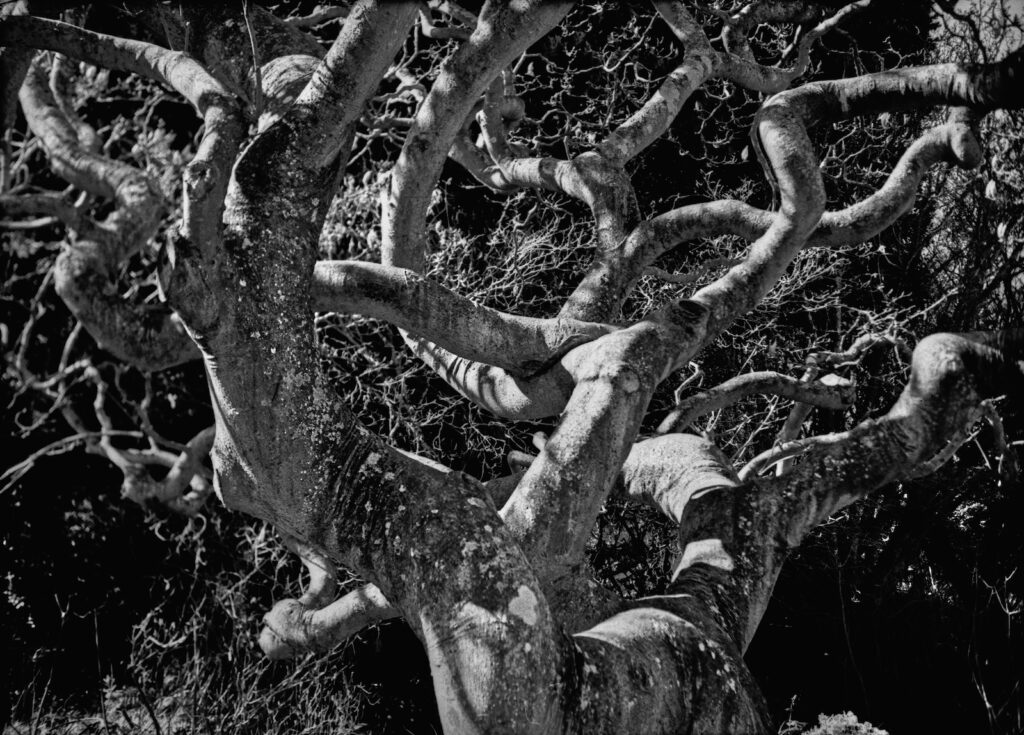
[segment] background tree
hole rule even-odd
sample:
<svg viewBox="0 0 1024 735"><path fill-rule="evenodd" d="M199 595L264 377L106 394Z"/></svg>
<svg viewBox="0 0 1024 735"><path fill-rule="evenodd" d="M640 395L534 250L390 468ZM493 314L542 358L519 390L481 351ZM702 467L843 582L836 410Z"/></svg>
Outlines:
<svg viewBox="0 0 1024 735"><path fill-rule="evenodd" d="M990 109L1020 107L1020 53L1006 47L977 64L918 66L929 47L929 7L909 4L895 21L863 7L788 3L714 7L483 3L478 7L367 2L331 9L144 5L112 12L65 10L61 24L47 5L4 5L5 214L15 231L8 241L10 406L21 433L42 444L4 475L14 484L44 455L81 442L120 469L127 498L196 515L215 484L227 504L276 525L311 572L306 594L273 607L260 643L272 657L329 646L372 621L401 615L423 643L446 730L764 731L770 718L744 658L786 556L824 519L874 489L899 481L901 497L831 540L832 551L880 573L877 588L916 565L927 526L970 508L979 479L961 472L955 494L909 481L939 469L987 416L1004 479L1015 459L993 401L1020 386L1018 333L937 334L907 346L934 329L998 328L1019 322L1019 194L1012 115L978 123ZM984 170L984 177L934 179L928 208L905 221L925 173L942 161ZM1005 14L979 21L944 10L975 51ZM1004 157L982 155L977 125L988 125ZM837 25L851 34L827 53L812 47ZM339 598L338 563L364 580ZM639 500L667 519L671 539L636 507ZM821 81L793 87L817 54ZM347 313L382 319L405 331L395 335ZM972 188L990 204L953 208ZM442 398L438 378L476 406ZM198 405L204 375L213 406ZM343 716L327 707L298 718ZM588 571L587 544L604 586ZM899 33L870 34L872 21ZM759 163L768 183L752 183Z"/></svg>

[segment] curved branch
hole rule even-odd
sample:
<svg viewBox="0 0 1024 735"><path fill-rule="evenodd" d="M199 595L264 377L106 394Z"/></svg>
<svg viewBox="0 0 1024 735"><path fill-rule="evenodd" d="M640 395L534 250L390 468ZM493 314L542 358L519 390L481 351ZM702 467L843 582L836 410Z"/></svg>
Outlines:
<svg viewBox="0 0 1024 735"><path fill-rule="evenodd" d="M8 19L0 28L0 44L52 50L108 69L131 72L169 85L193 105L204 121L204 134L192 161L186 166L183 177L185 199L183 210L183 236L199 245L210 256L217 248L221 215L231 167L245 132L237 100L196 60L187 54L166 49L149 43L91 32L64 23L27 16ZM112 191L95 190L71 168L57 172L80 187L103 196L112 196Z"/></svg>
<svg viewBox="0 0 1024 735"><path fill-rule="evenodd" d="M92 32L62 22L29 16L16 16L6 20L0 28L0 45L49 50L108 69L130 72L167 84L191 103L204 118L211 106L233 106L234 98L200 63L187 54L140 41Z"/></svg>
<svg viewBox="0 0 1024 735"><path fill-rule="evenodd" d="M940 162L947 162L971 169L980 163L980 148L967 121L956 111L950 121L927 131L910 145L881 187L865 199L841 210L825 212L803 247L837 247L864 242L890 226L913 206L920 183L930 167ZM647 266L672 248L691 240L722 235L732 235L753 241L768 231L773 214L737 200L720 200L682 207L659 215L641 225L631 233L625 246L627 254L626 265L620 276L619 304L623 301Z"/></svg>
<svg viewBox="0 0 1024 735"><path fill-rule="evenodd" d="M272 660L289 659L300 653L311 652L326 652L361 630L375 623L400 617L402 613L390 604L375 585L365 585L320 608L311 609L299 600L289 599L279 601L264 617L265 626L260 634L258 642L265 655Z"/></svg>
<svg viewBox="0 0 1024 735"><path fill-rule="evenodd" d="M84 371L96 386L96 395L93 404L93 411L102 429L98 439L88 445L87 450L104 456L121 470L123 475L122 495L145 507L155 503L175 512L191 516L198 512L212 492L212 486L209 480L210 474L202 465L212 449L216 428L211 426L195 435L183 448L178 456L154 446L147 450L121 449L114 446L112 437L126 433L115 431L113 422L106 410L106 396L108 388L97 369L90 366ZM66 407L65 415L78 433L82 434L82 422L72 408ZM148 466L168 467L168 474L161 480L154 480L149 471Z"/></svg>
<svg viewBox="0 0 1024 735"><path fill-rule="evenodd" d="M848 432L821 437L820 446L811 449L789 474L775 480L771 487L796 493L797 497L786 500L780 520L784 521L786 538L793 544L828 516L876 488L894 480L913 475L919 467L946 451L951 441L985 412L988 400L1008 393L1014 403L1021 400L1024 383L1024 330L1018 329L995 333L934 334L920 341L914 350L910 378L899 399L881 420L864 422Z"/></svg>
<svg viewBox="0 0 1024 735"><path fill-rule="evenodd" d="M520 185L517 179L538 174L537 183L548 183L550 163L539 161L537 167L509 158L496 149L500 159L496 171L481 164L470 143L462 140L465 122L491 81L534 41L556 25L568 11L572 3L535 0L521 4L485 3L472 34L444 65L431 90L419 108L391 177L391 194L382 201L382 260L386 264L422 271L426 210L446 157L454 150L472 172L493 188L504 189ZM563 405L567 393L564 376L540 376L530 387L500 368L460 358L431 342L406 337L409 347L460 393L504 417L551 416L551 406ZM564 164L556 171L566 171Z"/></svg>
<svg viewBox="0 0 1024 735"><path fill-rule="evenodd" d="M723 57L713 50L707 37L700 26L680 2L655 2L659 13L684 45L685 54L679 66L671 72L644 105L598 144L596 150L610 162L621 165L638 155L666 131L691 95L707 81L720 73Z"/></svg>
<svg viewBox="0 0 1024 735"><path fill-rule="evenodd" d="M740 469L738 476L742 481L754 477L775 465L799 456L812 446L823 442L822 437L815 436L779 442L774 446L755 456Z"/></svg>
<svg viewBox="0 0 1024 735"><path fill-rule="evenodd" d="M572 391L573 379L562 364L556 364L544 371L528 377L519 377L504 369L461 357L427 340L404 335L409 348L425 365L433 370L460 394L497 416L514 420L538 420L556 415L563 410Z"/></svg>
<svg viewBox="0 0 1024 735"><path fill-rule="evenodd" d="M485 3L475 30L446 63L417 113L391 177L391 193L383 203L382 222L382 257L384 263L422 271L426 227L425 220L431 194L440 175L442 166L459 132L480 96L497 74L536 40L558 23L572 3L533 0L522 3Z"/></svg>
<svg viewBox="0 0 1024 735"><path fill-rule="evenodd" d="M797 60L787 69L765 66L754 61L752 56L744 53L737 55L728 55L722 66L722 76L749 90L770 93L780 92L805 73L810 64L810 50L815 41L838 25L846 16L863 10L871 4L871 0L860 0L843 7L833 15L820 23L800 40L797 50ZM786 20L799 16L799 9L791 15L787 15ZM744 40L740 48L749 49ZM807 10L806 5L802 10Z"/></svg>
<svg viewBox="0 0 1024 735"><path fill-rule="evenodd" d="M463 41L469 38L470 34L470 30L453 26L441 27L434 24L431 19L429 14L429 10L424 9L420 11L420 30L424 37L436 40L456 40Z"/></svg>
<svg viewBox="0 0 1024 735"><path fill-rule="evenodd" d="M121 467L124 474L122 493L124 497L145 507L155 503L181 514L191 516L198 513L213 490L203 463L210 453L215 436L215 427L211 426L195 435L186 445L178 457L168 463L156 454L148 463L169 466L168 472L162 480L154 480L144 462L137 461L140 457L122 451L124 457L134 457L128 464Z"/></svg>
<svg viewBox="0 0 1024 735"><path fill-rule="evenodd" d="M164 304L129 303L118 292L114 281L121 261L145 247L155 232L165 210L165 203L154 182L141 170L85 150L80 145L78 135L53 98L41 59L37 59L25 80L20 95L23 110L30 128L44 143L52 170L84 190L115 200L116 208L102 224L92 224L72 210L55 206L55 213L69 215L68 227L74 227L81 238L62 251L55 264L55 287L62 299L100 345L119 357L145 370L158 370L198 358L199 352L184 330L180 321Z"/></svg>
<svg viewBox="0 0 1024 735"><path fill-rule="evenodd" d="M296 125L297 131L293 144L321 166L326 166L341 154L347 156L351 137L351 129L362 115L366 103L375 90L405 36L417 12L418 3L410 1L359 0L349 11L341 31L291 109L284 116L285 121Z"/></svg>
<svg viewBox="0 0 1024 735"><path fill-rule="evenodd" d="M773 371L761 371L734 377L719 385L690 397L679 403L666 417L658 427L658 432L663 433L683 431L699 416L735 403L745 397L755 394L767 394L776 395L810 405L832 409L841 409L850 406L854 399L854 382L833 375L827 376L818 382L807 382Z"/></svg>
<svg viewBox="0 0 1024 735"><path fill-rule="evenodd" d="M827 365L841 367L858 362L866 352L881 344L892 344L903 351L903 355L909 359L910 350L902 340L887 334L866 334L856 339L845 352L819 352L811 354L807 360L807 367L801 379L803 383L810 383L819 375L822 367ZM798 402L792 408L775 441L776 447L793 449L802 427L813 409L812 404ZM797 452L774 458L769 451L751 460L741 473L741 477L746 477L749 473L759 471L760 462L768 462L765 466L776 465L776 474L781 475L788 471L792 463L791 457L796 456Z"/></svg>
<svg viewBox="0 0 1024 735"><path fill-rule="evenodd" d="M847 350L839 352L823 351L812 353L807 361L809 367L818 368L825 366L838 367L857 363L869 350L882 345L892 345L902 358L909 360L912 356L912 351L903 340L890 334L869 333L858 337Z"/></svg>

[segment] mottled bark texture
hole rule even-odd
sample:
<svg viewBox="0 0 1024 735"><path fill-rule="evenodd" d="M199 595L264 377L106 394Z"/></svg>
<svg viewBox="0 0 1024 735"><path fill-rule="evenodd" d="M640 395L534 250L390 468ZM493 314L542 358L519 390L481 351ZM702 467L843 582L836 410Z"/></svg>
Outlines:
<svg viewBox="0 0 1024 735"><path fill-rule="evenodd" d="M111 352L150 371L202 356L217 420L175 459L162 489L138 483L128 490L142 500L189 485L211 440L216 490L228 506L268 520L284 532L311 572L308 593L271 610L260 644L274 658L326 647L371 621L402 615L420 637L429 658L443 726L448 733L770 732L764 704L743 659L787 552L833 511L933 460L968 426L985 400L1021 387L1021 335L933 335L916 346L910 383L888 414L841 434L817 438L787 473L763 479L753 467L742 480L710 441L678 432L695 417L757 391L837 409L849 403L851 385L759 373L732 380L682 403L663 425L664 436L638 442L638 430L657 385L763 300L802 248L864 241L906 212L927 169L943 161L973 168L982 159L971 121L991 109L1024 104L1021 51L989 67L931 66L786 88L806 69L813 41L866 2L845 6L804 36L791 69L759 67L745 35L760 23L816 21L822 13L803 3L756 3L728 18L720 52L681 3L655 3L682 46L680 61L651 98L591 149L567 161L530 156L509 142L507 132L524 114L510 65L561 21L571 2L488 2L447 30L420 19L419 3L357 0L329 49L258 7L247 20L232 7L152 6L138 16L165 44L125 40L18 13L0 25L4 111L26 68L26 49L48 49L79 60L159 80L187 99L204 121L204 134L183 181L184 207L163 276L167 305L141 306L123 301L114 281L120 262L151 243L166 206L146 174L91 150L46 82L49 57L37 56L20 89L21 108L59 177L113 205L100 223L48 199L35 202L66 221L71 235L56 268L56 287L75 317ZM344 310L387 320L405 331L412 350L463 394L498 415L516 418L559 416L557 427L522 473L485 485L392 448L362 427L319 369L312 316L315 310ZM478 306L423 276L429 201L448 155L498 191L541 187L567 194L589 207L596 245L593 261L557 316L534 320ZM694 91L713 77L771 93L753 122L753 145L778 196L772 212L726 200L691 205L642 221L626 164L666 131ZM416 23L427 39L450 39L454 47L416 111L382 201L383 264L317 260L317 242L361 117ZM602 505L612 491L652 505L678 526L679 561L670 594L624 602L581 581L584 548ZM808 129L850 116L939 106L964 108L911 144L881 189L859 202L827 212L822 176ZM622 304L653 259L683 242L726 233L751 240L749 250L716 281L631 323L617 324ZM371 584L336 600L335 565L345 565ZM481 132L479 147L466 137L474 118Z"/></svg>

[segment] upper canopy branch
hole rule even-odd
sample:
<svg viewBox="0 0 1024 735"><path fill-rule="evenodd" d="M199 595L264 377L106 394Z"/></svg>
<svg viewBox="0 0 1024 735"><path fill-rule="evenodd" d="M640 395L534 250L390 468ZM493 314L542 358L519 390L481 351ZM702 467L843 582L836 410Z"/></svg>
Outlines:
<svg viewBox="0 0 1024 735"><path fill-rule="evenodd" d="M930 167L941 161L949 161L968 168L978 164L981 151L971 129L972 121L955 110L950 121L926 132L909 147L878 191L845 209L824 213L802 247L835 246L863 242L889 226L913 206L919 184ZM586 292L592 281L600 281L600 288L612 297L616 311L647 265L673 246L691 239L731 234L754 240L766 235L774 217L772 213L735 200L721 200L704 204L690 205L662 214L642 224L631 233L619 251L616 268L593 268L577 290ZM419 345L417 353L424 357L461 392L501 415L521 418L551 415L563 407L569 385L563 379L545 389L549 382L543 375L527 384L512 380L496 369ZM561 182L566 189L576 179L571 174L572 162L551 162L550 174L565 169ZM517 159L512 163L526 165L533 159Z"/></svg>
<svg viewBox="0 0 1024 735"><path fill-rule="evenodd" d="M102 68L131 72L167 84L184 97L204 116L210 107L216 105L233 106L234 98L197 60L185 53L171 50L145 42L92 32L67 23L30 16L16 16L7 19L0 27L0 45L32 48L55 51L72 58L87 62Z"/></svg>
<svg viewBox="0 0 1024 735"><path fill-rule="evenodd" d="M632 159L666 131L691 95L709 79L717 75L721 62L720 55L714 50L700 25L679 1L654 3L658 12L684 45L685 54L679 66L671 72L644 105L598 144L597 151L609 161L621 165Z"/></svg>
<svg viewBox="0 0 1024 735"><path fill-rule="evenodd" d="M486 2L479 15L479 20L472 34L442 66L441 72L417 113L391 177L391 190L382 207L382 257L385 264L420 270L422 266L426 214L432 192L440 175L441 168L463 125L486 88L498 74L531 44L557 24L569 9L571 3L534 0L521 3Z"/></svg>
<svg viewBox="0 0 1024 735"><path fill-rule="evenodd" d="M752 245L745 262L731 269L726 275L696 293L693 299L712 308L707 337L712 340L734 317L752 308L771 287L818 223L821 213L805 197L813 191L824 202L820 175L800 151L812 147L803 127L839 118L885 110L919 109L941 104L986 109L997 106L1013 107L1024 105L1024 85L1019 83L1024 71L1024 48L996 64L965 67L949 64L898 70L835 81L811 83L772 97L759 113L753 129L755 147L763 152L765 167L773 176L782 198L780 214L762 237ZM966 144L966 163L978 164L977 148ZM781 156L781 165L771 159L774 147Z"/></svg>
<svg viewBox="0 0 1024 735"><path fill-rule="evenodd" d="M775 100L788 99L808 125L845 116L941 104L987 108L999 105L1011 106L1024 104L1024 95L1013 81L1021 76L1024 54L1019 50L996 65L966 67L944 65L898 70L837 81L812 83L776 96ZM809 237L808 244L831 245L860 242L888 226L912 206L917 186L930 165L946 159L970 168L980 163L980 150L970 128L972 122L957 111L949 123L925 134L909 148L880 190L862 202L833 214L825 214ZM670 246L693 237L733 234L752 239L766 234L770 225L772 215L741 202L724 200L700 205L691 205L659 216L635 229L624 247L628 255L623 258L624 267L617 282L620 304L646 266Z"/></svg>
<svg viewBox="0 0 1024 735"><path fill-rule="evenodd" d="M863 200L843 209L825 212L804 247L836 247L864 242L890 226L913 206L920 183L931 166L944 161L971 169L979 163L980 149L968 121L955 114L950 121L926 132L909 146L881 187ZM672 248L691 240L731 234L752 241L767 232L773 213L736 200L719 200L700 204L688 205L659 215L643 223L631 233L625 247L628 266L622 276L620 300L624 299L646 267Z"/></svg>
<svg viewBox="0 0 1024 735"><path fill-rule="evenodd" d="M808 3L797 3L795 7L782 3L755 3L747 7L754 12L744 14L744 10L735 17L741 21L728 23L723 35L727 48L736 48L738 53L727 53L722 60L722 76L749 90L771 93L782 91L807 71L810 65L810 50L814 42L834 28L849 15L865 9L871 4L871 0L859 0L843 7L834 14L820 23L802 37L796 47L797 58L789 68L770 67L756 62L746 41L746 34L753 22L780 21L794 22L814 17L819 11Z"/></svg>

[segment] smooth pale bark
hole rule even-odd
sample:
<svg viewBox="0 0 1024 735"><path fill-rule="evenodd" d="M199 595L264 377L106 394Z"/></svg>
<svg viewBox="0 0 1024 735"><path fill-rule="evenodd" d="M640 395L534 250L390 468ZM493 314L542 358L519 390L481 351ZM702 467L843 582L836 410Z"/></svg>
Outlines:
<svg viewBox="0 0 1024 735"><path fill-rule="evenodd" d="M571 7L571 2L544 2L506 3L485 2L473 32L461 45L456 53L442 65L441 73L417 112L391 176L390 192L382 201L382 263L422 271L428 206L445 160L464 131L465 122L482 94L506 65L557 24ZM528 381L501 368L459 356L428 340L405 336L412 351L460 393L502 417L550 416L552 406L562 404L568 392L567 380L559 372ZM462 156L473 166L472 157Z"/></svg>
<svg viewBox="0 0 1024 735"><path fill-rule="evenodd" d="M426 217L430 196L437 183L444 162L465 120L480 96L498 73L535 41L553 28L570 9L571 2L534 2L510 3L487 2L481 10L476 28L455 54L443 64L441 72L417 113L391 177L391 190L383 205L382 224L382 259L384 264L422 271L426 226Z"/></svg>
<svg viewBox="0 0 1024 735"><path fill-rule="evenodd" d="M952 120L925 133L909 147L880 189L863 200L841 210L825 212L804 247L833 247L864 242L888 227L913 206L921 180L930 167L940 162L972 166L978 161L978 149L967 122L955 116ZM604 291L618 306L626 298L647 265L668 250L692 239L729 234L755 240L766 232L772 220L772 214L739 201L722 200L684 207L662 214L638 226L629 236L624 246L624 259L614 279L604 279ZM544 418L562 412L571 391L571 383L562 365L524 380L496 366L454 354L426 340L412 342L414 352L448 381L458 392L499 416L518 419ZM551 161L554 172L563 164Z"/></svg>
<svg viewBox="0 0 1024 735"><path fill-rule="evenodd" d="M669 248L692 239L732 233L753 241L766 232L772 220L771 213L737 201L723 200L676 209L641 224L613 249L615 255L595 262L577 290L562 313L607 318L616 313L646 267ZM825 213L805 246L831 247L862 242L884 230L914 205L917 187L930 166L943 161L973 167L981 154L970 132L970 121L956 114L950 122L925 133L906 152L879 191L845 209ZM568 396L568 386L558 372L524 382L497 367L453 354L425 340L412 341L413 351L463 395L500 416L521 419L543 418L561 411ZM514 185L556 189L590 202L602 201L587 192L592 190L574 173L576 162L536 159L503 159L495 186ZM615 184L605 188L615 192Z"/></svg>

